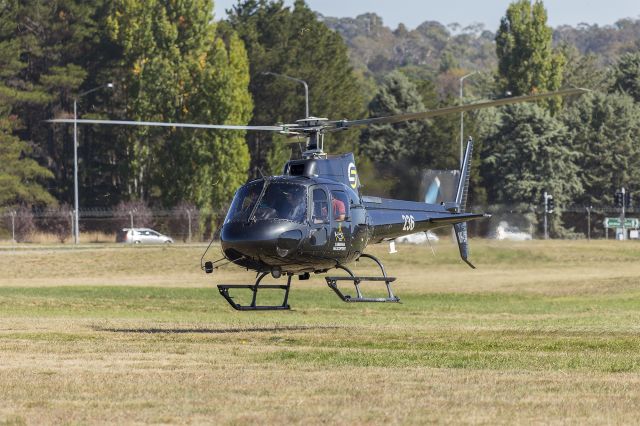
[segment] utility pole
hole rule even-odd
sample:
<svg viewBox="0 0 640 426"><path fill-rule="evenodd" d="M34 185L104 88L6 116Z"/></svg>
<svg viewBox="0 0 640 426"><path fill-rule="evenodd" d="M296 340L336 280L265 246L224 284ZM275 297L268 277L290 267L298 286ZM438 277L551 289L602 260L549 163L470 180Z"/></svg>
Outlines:
<svg viewBox="0 0 640 426"><path fill-rule="evenodd" d="M71 237L73 238L75 234L74 231L74 211L70 211L69 213L70 219L70 223Z"/></svg>
<svg viewBox="0 0 640 426"><path fill-rule="evenodd" d="M77 103L79 98L93 92L103 88L113 88L113 84L108 82L107 84L88 90L79 94L75 97L73 102L74 116L73 128L74 144L74 222L75 220L74 229L74 243L79 244L79 205L78 172L78 156L77 151L78 147L77 120Z"/></svg>
<svg viewBox="0 0 640 426"><path fill-rule="evenodd" d="M627 238L625 226L625 206L626 202L625 191L625 187L621 188L622 200L621 219L620 217L621 222L622 234L622 240L626 240Z"/></svg>
<svg viewBox="0 0 640 426"><path fill-rule="evenodd" d="M546 240L548 239L547 216L547 211L548 207L547 204L548 200L547 196L547 192L545 191L543 195L544 201L544 239Z"/></svg>
<svg viewBox="0 0 640 426"><path fill-rule="evenodd" d="M15 243L16 243L15 232L15 223L16 211L12 211L10 214L11 218L12 228L12 242Z"/></svg>

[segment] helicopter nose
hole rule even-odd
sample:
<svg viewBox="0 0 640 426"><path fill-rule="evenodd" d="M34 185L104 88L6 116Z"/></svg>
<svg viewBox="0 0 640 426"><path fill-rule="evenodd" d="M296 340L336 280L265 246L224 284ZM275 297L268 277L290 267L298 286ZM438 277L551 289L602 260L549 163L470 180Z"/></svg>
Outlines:
<svg viewBox="0 0 640 426"><path fill-rule="evenodd" d="M258 222L252 223L239 222L225 224L222 229L221 236L222 249L227 257L232 260L242 257L247 257L256 259L275 256L283 258L297 249L303 238L303 232L294 224L283 222Z"/></svg>
<svg viewBox="0 0 640 426"><path fill-rule="evenodd" d="M302 238L302 232L298 229L294 229L281 233L278 237L276 244L276 252L279 257L285 257L291 252L295 250L299 245Z"/></svg>

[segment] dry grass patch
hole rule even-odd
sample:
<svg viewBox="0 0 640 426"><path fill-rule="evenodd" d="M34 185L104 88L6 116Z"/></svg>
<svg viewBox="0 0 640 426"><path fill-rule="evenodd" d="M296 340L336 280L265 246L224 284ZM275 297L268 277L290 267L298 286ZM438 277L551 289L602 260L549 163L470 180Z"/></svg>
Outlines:
<svg viewBox="0 0 640 426"><path fill-rule="evenodd" d="M341 303L320 277L294 282L290 312L239 313L231 310L215 291L215 282L247 283L254 275L228 266L207 277L198 269L203 246L143 247L88 245L71 249L66 246L33 246L28 249L0 249L0 424L106 423L306 423L313 424L516 423L611 424L634 423L640 416L640 284L637 280L640 249L635 243L539 241L524 244L472 241L473 253L478 270L472 271L459 261L456 246L441 240L435 259L428 247L399 246L400 255L388 255L385 246L372 247L372 252L382 258L391 274L399 277L396 289L404 304L365 305ZM372 265L356 264L357 273L374 273Z"/></svg>

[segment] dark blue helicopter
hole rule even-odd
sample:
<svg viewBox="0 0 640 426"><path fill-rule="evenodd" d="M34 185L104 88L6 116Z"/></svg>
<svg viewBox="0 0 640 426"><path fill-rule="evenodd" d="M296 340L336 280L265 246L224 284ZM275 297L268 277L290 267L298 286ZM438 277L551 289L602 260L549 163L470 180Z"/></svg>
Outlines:
<svg viewBox="0 0 640 426"><path fill-rule="evenodd" d="M347 276L326 276L327 285L345 302L398 302L399 298L392 293L391 283L396 279L388 276L380 260L364 251L369 244L390 241L402 236L453 225L462 260L473 267L468 258L467 222L488 217L487 213L465 213L473 142L469 139L462 164L454 200L437 204L369 197L362 194L353 154L329 155L322 150L325 134L373 124L394 123L514 103L538 100L551 97L581 94L586 89L568 89L556 92L509 98L415 113L365 119L332 121L322 118L308 117L295 123L272 126L245 126L98 120L77 120L77 123L109 124L270 131L306 137L306 148L301 159L287 161L282 175L265 177L248 182L237 190L222 226L220 235L223 257L215 262L204 260L208 250L202 255L201 268L210 274L224 261L257 272L255 283L246 285L218 284L219 293L237 310L274 310L289 309L288 297L292 279L296 275L302 280L309 279L311 273L325 273L335 268L346 272ZM379 276L356 276L347 265L366 258L376 263L381 271ZM385 284L388 296L375 298L364 296L359 286L363 281L377 281ZM284 290L283 302L276 305L261 305L256 301L259 290ZM250 304L242 305L236 302L229 291L248 288L252 295ZM286 275L287 285L262 284L262 280L269 275L276 279ZM354 284L356 296L345 295L339 287L340 281ZM73 123L71 118L50 121Z"/></svg>

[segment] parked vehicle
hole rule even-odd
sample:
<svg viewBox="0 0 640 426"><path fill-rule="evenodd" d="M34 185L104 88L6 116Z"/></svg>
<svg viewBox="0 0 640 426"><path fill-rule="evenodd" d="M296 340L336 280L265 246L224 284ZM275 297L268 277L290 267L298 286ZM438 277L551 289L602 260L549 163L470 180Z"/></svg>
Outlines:
<svg viewBox="0 0 640 426"><path fill-rule="evenodd" d="M146 244L169 244L174 242L172 238L162 234L152 229L146 228L124 228L116 234L116 242L121 243Z"/></svg>
<svg viewBox="0 0 640 426"><path fill-rule="evenodd" d="M427 242L428 239L431 242L435 242L439 241L439 237L435 234L430 231L425 232L420 232L400 237L398 237L395 241L399 243L418 244L422 244Z"/></svg>
<svg viewBox="0 0 640 426"><path fill-rule="evenodd" d="M521 231L516 227L509 226L507 222L500 222L499 226L496 228L495 239L500 240L519 241L532 240L532 235L529 233Z"/></svg>

